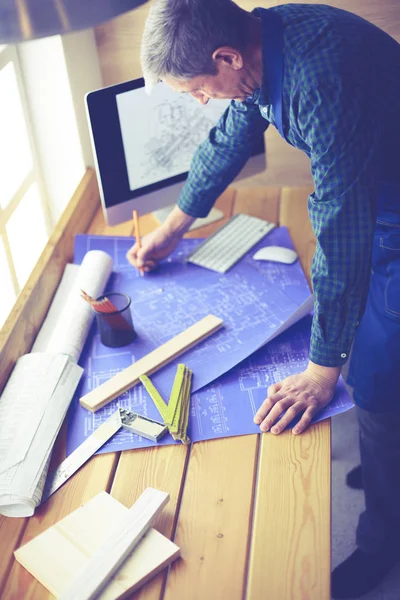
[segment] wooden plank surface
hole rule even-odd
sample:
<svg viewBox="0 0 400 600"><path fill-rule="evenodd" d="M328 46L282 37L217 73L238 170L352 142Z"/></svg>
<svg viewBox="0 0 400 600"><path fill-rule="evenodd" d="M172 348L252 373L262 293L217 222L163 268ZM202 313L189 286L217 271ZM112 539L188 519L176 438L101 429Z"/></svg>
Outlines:
<svg viewBox="0 0 400 600"><path fill-rule="evenodd" d="M178 445L102 455L93 458L30 519L0 521L0 550L4 550L0 573L5 578L8 569L7 558L17 544L27 541L100 491L111 489L112 495L129 507L147 486L167 491L172 499L154 527L181 546L183 557L171 568L168 578L163 572L132 597L136 600L156 600L220 598L243 599L248 578L247 597L256 600L266 597L276 600L328 600L330 543L329 520L330 515L329 458L330 424L327 420L296 439L290 433L277 437L271 435L234 437L195 444L191 448ZM311 256L312 241L298 225L305 217L307 190L286 190L281 199L281 223L292 227L296 248L305 265ZM1 596L3 600L47 600L51 596L28 573L14 563ZM230 189L220 200L229 216L238 210L266 210L261 198L255 195L255 203L240 190ZM93 234L132 235L133 227L130 221L116 227L107 227L99 210L88 231ZM142 218L142 234L146 233L144 226L155 227L150 214ZM257 472L258 476L256 510L253 529L253 496ZM56 449L57 462L63 457L59 444ZM258 465L258 442L261 438L261 461ZM204 237L204 232L198 230L189 235ZM276 197L276 190L267 190L267 196ZM303 595L290 595L296 587ZM247 554L252 539L250 560Z"/></svg>
<svg viewBox="0 0 400 600"><path fill-rule="evenodd" d="M168 576L164 600L187 599L193 600L220 599L238 600L242 598L245 583L249 537L252 514L254 484L257 467L258 435L251 435L213 440L193 444L191 452L180 511L175 542L181 549L182 559L172 565Z"/></svg>
<svg viewBox="0 0 400 600"><path fill-rule="evenodd" d="M2 591L3 590L14 560L13 555L14 549L19 546L25 529L29 519L21 518L12 518L0 517L0 594L0 598L3 598Z"/></svg>
<svg viewBox="0 0 400 600"><path fill-rule="evenodd" d="M215 222L190 231L185 234L185 237L192 238L199 238L207 237L217 229L227 222L228 219L232 216L236 192L233 187L228 187L217 200L214 206L219 209L224 213L224 218ZM159 224L158 222L151 212L140 217L140 224L141 236L145 235L155 229ZM129 235L133 235L133 221L131 221L132 229Z"/></svg>
<svg viewBox="0 0 400 600"><path fill-rule="evenodd" d="M101 492L85 504L17 550L15 554L17 560L52 593L58 598L64 597L67 588L84 566L88 567L90 560L103 543L108 547L109 539L115 529L127 521L129 510L106 492ZM104 600L120 600L127 597L172 561L180 556L179 548L156 530L151 528L139 541L137 545L124 562L117 576L112 578L96 598ZM78 595L71 593L69 599L77 600ZM82 595L82 588L78 588L78 594Z"/></svg>
<svg viewBox="0 0 400 600"><path fill-rule="evenodd" d="M36 510L34 516L30 517L22 538L19 545L23 545L51 526L97 494L102 491L109 491L118 460L118 453L110 453L94 457L73 476L46 502ZM1 595L2 600L49 600L54 597L18 563L15 559Z"/></svg>
<svg viewBox="0 0 400 600"><path fill-rule="evenodd" d="M139 496L146 487L150 486L169 493L170 501L153 525L158 531L170 539L174 539L182 492L189 454L190 446L178 445L155 447L139 450L123 452L121 457L111 491L111 495L125 505L130 506ZM161 600L167 574L165 570L156 577L133 596L134 600Z"/></svg>
<svg viewBox="0 0 400 600"><path fill-rule="evenodd" d="M109 226L105 221L104 215L101 207L96 213L90 225L87 229L86 233L91 234L100 235L119 236L123 237L133 235L133 221L126 221L120 224L113 226Z"/></svg>
<svg viewBox="0 0 400 600"><path fill-rule="evenodd" d="M109 584L114 575L118 574L117 581L120 576L119 571L128 558L132 556L134 551L169 500L168 493L148 486L128 510L123 519L118 522L102 540L87 562L84 569L73 575L73 579L59 595L59 600L95 600Z"/></svg>
<svg viewBox="0 0 400 600"><path fill-rule="evenodd" d="M330 600L330 594L330 435L330 420L326 420L313 426L298 437L288 431L278 436L266 433L262 436L255 506L253 533L250 556L249 573L246 600L258 600L265 598L284 600Z"/></svg>

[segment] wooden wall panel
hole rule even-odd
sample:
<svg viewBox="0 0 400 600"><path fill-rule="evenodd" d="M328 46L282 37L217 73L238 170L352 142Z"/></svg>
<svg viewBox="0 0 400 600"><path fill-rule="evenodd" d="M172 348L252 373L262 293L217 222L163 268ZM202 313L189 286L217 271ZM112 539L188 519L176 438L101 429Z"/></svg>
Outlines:
<svg viewBox="0 0 400 600"><path fill-rule="evenodd" d="M104 84L109 85L136 78L141 76L140 57L140 42L144 24L150 5L150 1L138 8L96 28L95 32ZM282 140L273 127L266 134L267 150L267 170L258 176L247 180L246 185L257 186L273 185L300 186L311 184L311 178L308 159L305 154L290 146ZM354 12L376 24L400 41L400 0L335 0L325 3ZM274 0L239 0L238 4L247 10L260 6L267 8L274 5L285 3ZM300 4L303 0L289 0ZM316 4L317 0L310 0Z"/></svg>
<svg viewBox="0 0 400 600"><path fill-rule="evenodd" d="M95 28L95 36L99 54L100 65L104 83L107 86L137 78L142 76L140 61L140 42L144 25L149 9L150 4L149 2L117 18L107 22Z"/></svg>

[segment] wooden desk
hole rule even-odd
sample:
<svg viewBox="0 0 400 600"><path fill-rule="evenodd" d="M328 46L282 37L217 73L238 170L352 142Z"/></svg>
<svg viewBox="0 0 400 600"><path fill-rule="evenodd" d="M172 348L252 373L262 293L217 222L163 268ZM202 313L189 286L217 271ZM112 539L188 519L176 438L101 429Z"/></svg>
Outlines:
<svg viewBox="0 0 400 600"><path fill-rule="evenodd" d="M197 443L189 447L178 445L95 456L29 519L0 518L0 595L3 600L44 600L53 597L13 559L13 550L29 540L102 490L106 490L129 507L147 486L151 486L169 492L171 499L155 527L181 546L182 556L168 572L163 572L131 598L143 600L265 600L329 600L330 593L330 422L325 420L297 438L288 432L276 437L269 434L234 437ZM105 227L101 213L97 210L88 229L88 233L123 235L132 235L131 222L113 228ZM230 190L218 201L227 216L247 208L242 194ZM2 338L3 348L11 349L12 334L17 335L23 309L17 307L18 318L13 331L7 326ZM272 218L277 210L277 202L261 203L256 199L251 208L257 207L265 218ZM65 429L55 449L55 464L62 458ZM291 214L286 208L292 194L290 190L281 200L281 214ZM143 231L154 227L150 217L143 218ZM86 219L72 219L77 232ZM308 241L301 260L309 262ZM279 190L269 190L270 198L279 196ZM37 280L30 293L38 294ZM295 237L298 219L293 220ZM205 235L200 231L190 235ZM94 185L91 175L89 188ZM23 343L18 339L17 350Z"/></svg>

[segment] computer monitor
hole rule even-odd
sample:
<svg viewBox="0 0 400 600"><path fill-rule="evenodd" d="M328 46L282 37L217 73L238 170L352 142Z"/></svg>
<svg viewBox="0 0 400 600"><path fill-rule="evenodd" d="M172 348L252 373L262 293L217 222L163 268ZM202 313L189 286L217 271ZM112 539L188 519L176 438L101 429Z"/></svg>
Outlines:
<svg viewBox="0 0 400 600"><path fill-rule="evenodd" d="M185 183L193 154L226 109L230 101L212 100L204 106L187 94L178 94L162 83L156 85L150 96L146 93L143 78L135 80L93 91L86 95L86 107L94 154L101 198L106 221L110 225L115 225L132 218L132 212L135 208L140 215L153 211L161 221L166 215L165 210L160 217L159 209L167 208L167 213L174 206ZM246 177L266 170L264 139L261 135L258 146L238 177ZM211 220L222 217L222 213L218 211L211 216ZM203 220L199 219L197 224L202 224Z"/></svg>

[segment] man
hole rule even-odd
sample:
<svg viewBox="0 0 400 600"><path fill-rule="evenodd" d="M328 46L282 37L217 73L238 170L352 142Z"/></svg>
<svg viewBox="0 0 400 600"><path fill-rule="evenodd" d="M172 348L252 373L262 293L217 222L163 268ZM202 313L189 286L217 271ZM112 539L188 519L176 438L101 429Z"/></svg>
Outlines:
<svg viewBox="0 0 400 600"><path fill-rule="evenodd" d="M305 372L288 378L268 388L268 396L254 417L261 430L279 434L296 415L302 416L293 433L302 433L314 415L330 401L342 366L347 361L354 338L349 380L353 386L360 424L360 443L366 510L360 518L357 534L358 549L332 573L332 593L335 598L359 597L377 585L400 557L400 293L400 164L398 146L400 138L400 45L378 28L350 13L322 5L283 5L267 10L244 11L230 0L155 0L147 20L142 43L142 66L148 87L160 80L178 92L190 94L204 105L211 98L231 98L230 107L194 156L187 182L174 210L164 225L142 240L142 248L133 245L127 256L132 265L149 270L174 249L195 218L205 216L221 192L233 179L249 157L254 140L272 123L289 143L303 150L310 158L315 190L309 198L309 215L318 241L311 271L315 302L309 364ZM276 422L285 409L285 417Z"/></svg>

